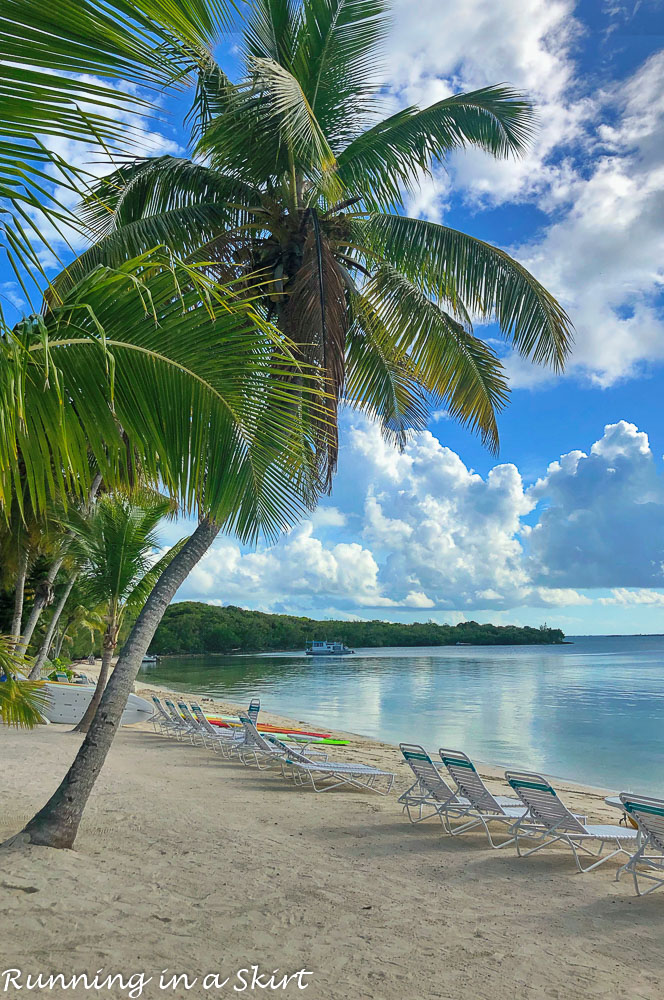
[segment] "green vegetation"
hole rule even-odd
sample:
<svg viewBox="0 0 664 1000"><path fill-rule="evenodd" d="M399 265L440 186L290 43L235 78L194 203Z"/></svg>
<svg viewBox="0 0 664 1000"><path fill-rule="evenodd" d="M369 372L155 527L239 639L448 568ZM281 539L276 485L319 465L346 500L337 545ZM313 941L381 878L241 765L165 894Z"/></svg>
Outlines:
<svg viewBox="0 0 664 1000"><path fill-rule="evenodd" d="M248 611L233 606L218 607L196 602L183 602L169 606L150 646L150 652L160 655L180 653L186 654L248 652L302 649L308 640L325 638L342 641L351 647L416 646L451 645L466 643L477 645L552 644L563 642L564 634L560 629L510 626L483 625L472 621L453 626L437 624L433 622L404 624L376 620L367 622L319 621L308 618Z"/></svg>

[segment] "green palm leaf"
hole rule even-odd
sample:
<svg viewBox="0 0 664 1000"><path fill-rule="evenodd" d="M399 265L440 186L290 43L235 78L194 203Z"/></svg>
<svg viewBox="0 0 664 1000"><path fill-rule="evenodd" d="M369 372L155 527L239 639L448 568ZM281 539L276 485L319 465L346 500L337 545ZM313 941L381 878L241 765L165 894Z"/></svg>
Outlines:
<svg viewBox="0 0 664 1000"><path fill-rule="evenodd" d="M47 243L44 231L53 227L64 232L65 225L80 231L80 224L51 191L54 180L63 188L82 188L89 179L84 171L72 168L46 149L37 135L129 148L138 133L125 126L122 141L118 124L118 113L154 110L154 103L136 95L134 88L100 83L96 76L138 83L156 93L165 86L174 84L196 64L191 53L207 50L220 26L228 23L229 3L217 0L67 0L40 3L35 0L6 0L0 13L0 49L3 54L3 75L0 87L0 198L5 203L2 224L4 249L26 295L25 274L38 284L48 282L33 241Z"/></svg>
<svg viewBox="0 0 664 1000"><path fill-rule="evenodd" d="M24 680L31 667L31 658L14 653L14 638L0 635L0 675L4 675L4 679L0 681L0 721L6 725L22 728L33 728L43 722L42 713L47 700L42 683Z"/></svg>
<svg viewBox="0 0 664 1000"><path fill-rule="evenodd" d="M464 306L471 313L485 319L495 318L503 334L521 354L538 363L548 364L561 371L572 344L572 326L568 315L556 300L524 267L503 251L487 243L445 226L395 215L373 214L368 219L354 222L354 238L370 258L390 264L432 297L451 301L454 311Z"/></svg>
<svg viewBox="0 0 664 1000"><path fill-rule="evenodd" d="M409 432L423 429L426 425L429 410L424 390L406 354L397 348L369 301L358 292L351 296L352 323L349 328L346 341L346 367L345 400L352 408L364 413L378 422L386 438L401 448L405 447Z"/></svg>
<svg viewBox="0 0 664 1000"><path fill-rule="evenodd" d="M496 453L499 441L496 415L508 399L508 389L501 363L489 346L474 336L423 293L421 289L392 267L384 265L363 288L363 295L380 320L396 351L407 355L414 374L438 404L442 403L456 421L479 433L484 443Z"/></svg>
<svg viewBox="0 0 664 1000"><path fill-rule="evenodd" d="M390 20L384 16L388 6L383 0L310 0L302 6L292 61L293 71L300 82L312 110L334 149L340 150L359 133L375 115L376 48L386 35Z"/></svg>
<svg viewBox="0 0 664 1000"><path fill-rule="evenodd" d="M423 110L416 107L405 108L369 129L349 144L338 156L339 176L346 189L362 197L368 208L386 210L401 203L403 189L412 190L421 172L428 172L434 162L442 159L449 151L470 145L480 147L498 158L525 152L533 129L534 115L532 105L510 87L495 86L447 98Z"/></svg>
<svg viewBox="0 0 664 1000"><path fill-rule="evenodd" d="M203 208L213 214L214 222L210 230L218 231L224 224L240 224L242 210L256 203L260 196L255 188L238 178L232 177L190 160L165 156L131 162L92 185L80 211L80 217L96 240L144 219L191 208ZM201 215L193 223L193 227L186 227L186 216L183 212L179 219L185 230L185 238L193 239L191 235L202 223ZM175 225L171 235L175 236Z"/></svg>
<svg viewBox="0 0 664 1000"><path fill-rule="evenodd" d="M47 316L22 323L1 346L4 356L0 371L0 502L6 502L23 479L34 507L43 508L50 495L85 492L90 452L108 486L125 481L136 466L154 486L160 482L190 510L201 508L247 539L262 529L272 534L290 522L315 491L315 467L307 420L322 404L312 402L306 373L293 381L294 359L275 332L260 322L251 305L219 291L204 275L204 267L190 267L155 252L117 269L99 267L81 281ZM149 282L141 284L135 272L149 275ZM51 391L43 392L46 377Z"/></svg>

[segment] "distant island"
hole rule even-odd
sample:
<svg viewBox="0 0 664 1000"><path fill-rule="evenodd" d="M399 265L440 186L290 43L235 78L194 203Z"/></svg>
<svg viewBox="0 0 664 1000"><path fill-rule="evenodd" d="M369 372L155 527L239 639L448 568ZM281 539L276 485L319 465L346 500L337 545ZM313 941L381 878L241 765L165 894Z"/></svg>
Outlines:
<svg viewBox="0 0 664 1000"><path fill-rule="evenodd" d="M332 620L319 621L311 618L249 611L233 606L219 607L197 602L174 603L168 608L150 646L150 652L157 655L267 652L304 649L306 642L315 639L339 640L351 647L474 645L538 645L561 644L564 640L564 632L546 626L534 627L502 626L464 622L454 626L437 624L433 622L407 624L393 623L378 620L353 622Z"/></svg>

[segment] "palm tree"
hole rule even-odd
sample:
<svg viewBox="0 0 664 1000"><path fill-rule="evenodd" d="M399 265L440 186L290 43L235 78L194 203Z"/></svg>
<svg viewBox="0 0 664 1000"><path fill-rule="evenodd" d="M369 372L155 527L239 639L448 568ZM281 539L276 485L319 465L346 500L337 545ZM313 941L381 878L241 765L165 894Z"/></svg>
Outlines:
<svg viewBox="0 0 664 1000"><path fill-rule="evenodd" d="M308 388L325 386L334 405L343 400L378 418L386 432L402 443L409 428L423 425L430 400L442 399L453 416L480 433L490 447L497 447L496 413L508 398L499 357L472 330L471 317L496 318L505 336L525 356L561 369L570 345L570 323L559 304L528 272L503 251L459 232L399 215L401 191L450 150L473 143L500 157L523 150L533 118L529 103L503 86L451 98L425 110L407 109L382 122L370 123L376 44L386 28L382 0L257 0L245 31L246 76L233 85L207 55L195 54L198 85L192 120L196 134L192 160L165 158L131 163L107 179L87 202L86 219L99 242L66 271L50 296L46 319L88 281L112 281L159 243L181 255L178 274L190 267L188 309L178 312L186 329L169 349L193 353L199 363L206 346L196 341L203 324L190 322L205 277L216 288L252 301L252 321L265 337L276 327L262 391L252 379L237 398L239 409L252 413L251 428L264 459L257 477L237 475L243 463L218 461L207 421L180 421L179 433L161 407L171 438L143 403L144 365L124 407L132 442L153 480L163 467L166 487L199 512L200 524L158 580L128 637L81 749L59 788L21 834L34 843L71 847L88 797L110 746L140 663L163 613L182 582L224 525L253 538L259 525L275 529L310 482L314 454L320 479L328 486L336 461L336 413L326 404L318 415L308 399ZM116 318L116 298L106 301L111 334L105 333L99 356L108 348L123 358L131 352ZM103 453L94 455L104 476L132 465L114 450L111 464ZM209 444L194 472L183 457L199 434ZM205 377L223 379L216 366L223 361L218 354L205 365ZM56 439L54 468L62 467L66 456ZM304 423L285 432L286 421L304 413ZM155 452L147 437L156 431L163 445ZM161 351L162 328L149 345ZM300 387L305 405L291 394ZM71 321L89 322L78 313Z"/></svg>
<svg viewBox="0 0 664 1000"><path fill-rule="evenodd" d="M472 318L495 319L506 339L523 355L561 369L571 342L570 321L562 308L527 270L502 250L450 228L401 215L403 194L417 184L418 177L455 149L474 145L499 158L523 153L533 132L533 109L527 100L504 85L450 97L424 109L408 107L380 121L375 90L377 47L387 28L386 0L255 0L243 34L244 72L239 82L232 82L210 58L198 61L198 84L191 113L192 143L190 159L167 156L130 161L97 184L83 212L96 244L64 276L66 282L101 262L116 264L161 242L196 260L212 260L217 278L254 283L258 274L271 280L260 301L261 310L298 346L302 359L324 371L333 397L382 416L397 432L422 422L424 411L416 389L442 400L455 418L479 431L489 446L497 447L496 412L506 401L507 389L496 353L473 333ZM386 383L395 379L394 367L410 374L410 386L396 385L391 414L386 408Z"/></svg>
<svg viewBox="0 0 664 1000"><path fill-rule="evenodd" d="M0 636L0 722L20 728L33 728L43 722L41 711L45 703L45 696L42 690L42 683L26 681L25 677L31 666L30 659L16 653L11 637Z"/></svg>
<svg viewBox="0 0 664 1000"><path fill-rule="evenodd" d="M106 691L101 729L86 740L62 787L78 793L64 796L74 808L58 809L58 796L28 825L30 836L44 843L71 844L88 795L113 739L135 672L161 614L181 582L223 525L247 539L283 529L316 495L310 428L314 410L320 436L325 404L313 401L309 379L285 341L255 313L250 294L213 282L199 269L180 262L169 249L154 248L118 268L96 267L62 294L52 293L45 316L29 316L10 330L0 315L0 506L6 518L14 496L24 517L23 496L40 512L55 498L89 497L95 467L102 470L109 488L137 479L160 484L188 510L201 510L200 529L161 578L137 622L124 669L117 669ZM5 141L0 142L0 194L10 208L3 216L4 246L23 286L24 276L45 280L34 241L45 243L42 232L26 213L39 207L49 224L74 225L76 220L42 186L53 179L47 170L56 165L65 184L74 172L41 144L35 133L87 140L118 138L115 111L126 103L117 91L69 74L94 73L142 82L158 89L183 75L182 59L209 42L214 15L226 9L222 0L185 0L177 4L155 0L56 0L51 5L9 0L0 16L0 36L9 67L2 96ZM78 101L102 103L99 116L80 111ZM10 680L24 661L17 656L13 665L4 658Z"/></svg>
<svg viewBox="0 0 664 1000"><path fill-rule="evenodd" d="M112 658L117 647L119 631L127 614L138 614L161 573L180 549L183 542L173 547L156 565L151 557L158 544L157 528L162 518L175 511L171 500L153 491L142 489L128 495L117 493L101 497L88 515L75 513L65 524L72 537L71 552L83 565L82 592L87 607L103 606L105 625L102 642L102 660L96 691L76 731L87 732L104 690Z"/></svg>

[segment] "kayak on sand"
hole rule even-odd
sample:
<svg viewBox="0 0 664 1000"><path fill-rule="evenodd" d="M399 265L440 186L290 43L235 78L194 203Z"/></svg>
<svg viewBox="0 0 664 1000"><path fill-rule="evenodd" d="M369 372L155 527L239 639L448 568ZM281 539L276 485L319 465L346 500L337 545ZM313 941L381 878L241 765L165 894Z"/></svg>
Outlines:
<svg viewBox="0 0 664 1000"><path fill-rule="evenodd" d="M344 745L348 743L348 740L338 739L325 732L304 730L296 728L282 727L273 724L263 723L258 723L257 727L260 732L275 734L285 735L323 742L331 744ZM222 716L208 717L208 720L211 724L221 728L237 728L241 726L240 722L232 717Z"/></svg>

